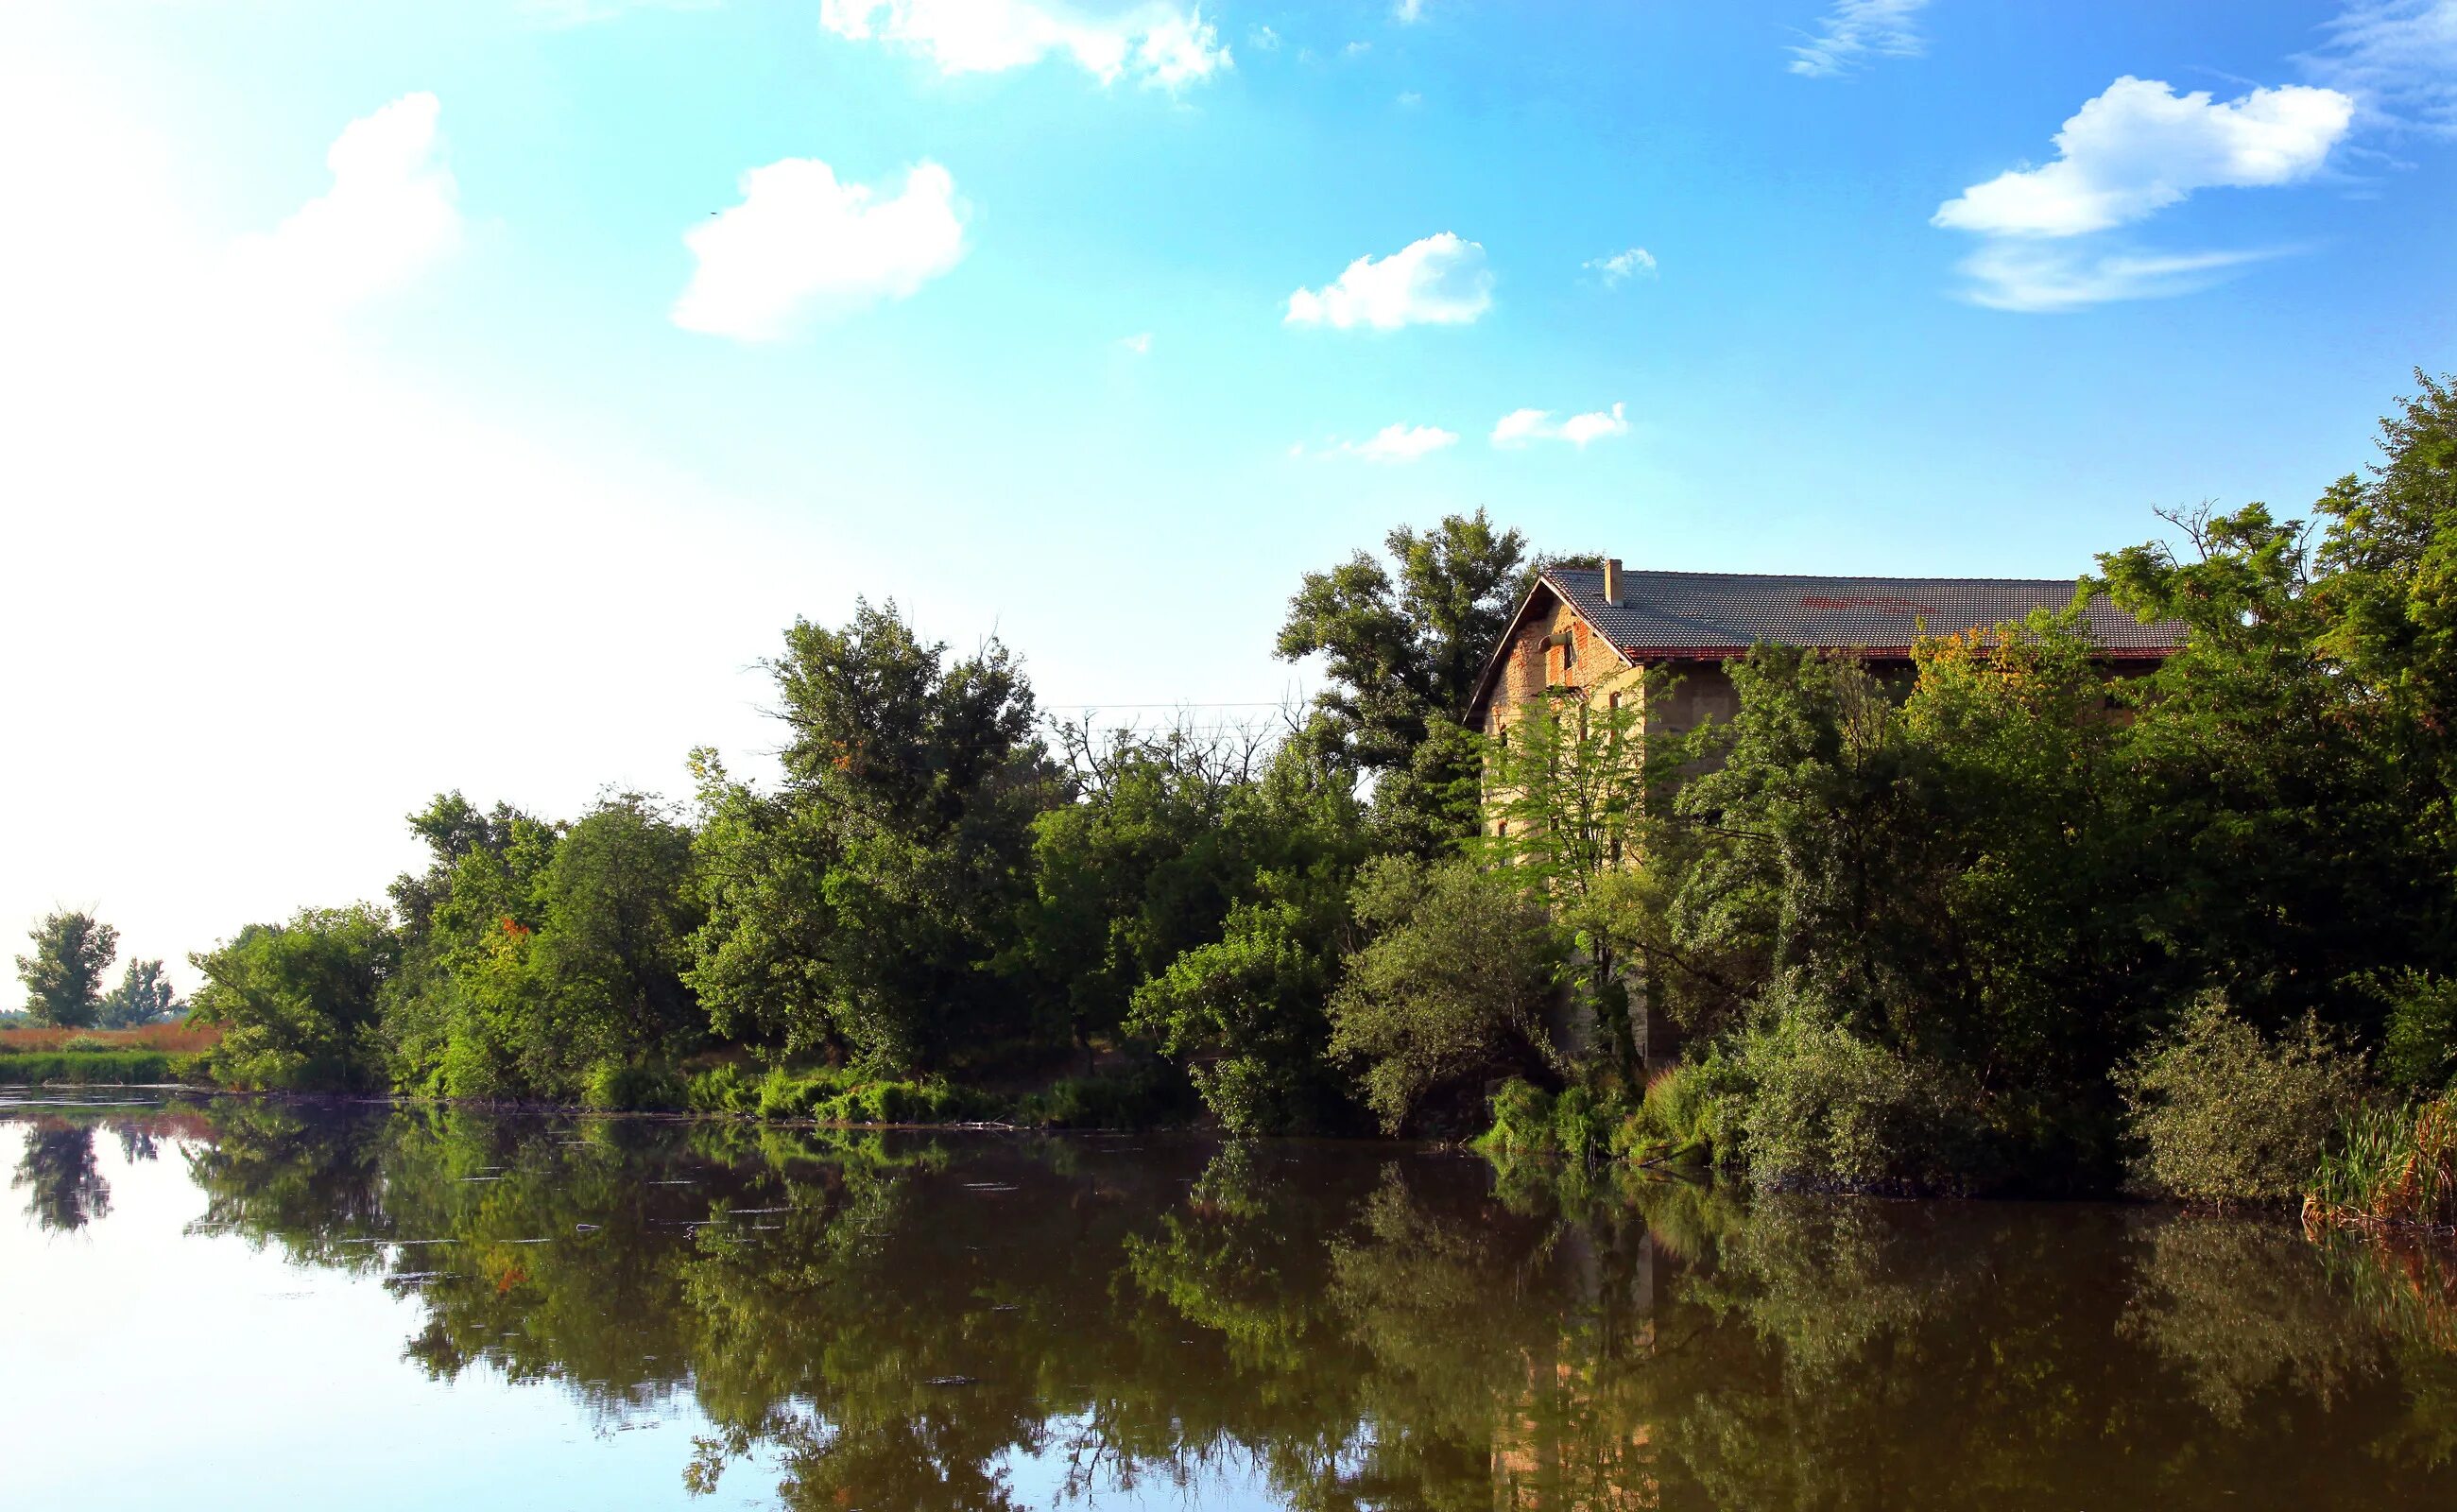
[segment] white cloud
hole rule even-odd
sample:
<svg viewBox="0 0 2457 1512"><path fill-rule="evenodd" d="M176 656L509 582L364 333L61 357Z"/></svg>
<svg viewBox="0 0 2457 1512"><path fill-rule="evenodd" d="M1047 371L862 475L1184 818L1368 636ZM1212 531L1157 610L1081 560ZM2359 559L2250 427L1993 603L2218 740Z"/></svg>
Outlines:
<svg viewBox="0 0 2457 1512"><path fill-rule="evenodd" d="M1960 269L1972 281L1965 294L1972 301L1992 308L2021 312L2056 312L2110 301L2176 296L2210 287L2232 270L2282 254L2281 250L2220 250L2187 253L2091 253L2069 245L1992 239L1960 264Z"/></svg>
<svg viewBox="0 0 2457 1512"><path fill-rule="evenodd" d="M1928 0L1837 0L1820 21L1817 34L1786 50L1793 55L1786 72L1802 76L1824 77L1849 73L1869 57L1915 57L1923 54L1925 44L1912 20Z"/></svg>
<svg viewBox="0 0 2457 1512"><path fill-rule="evenodd" d="M1490 436L1491 445L1507 449L1520 448L1538 441L1563 441L1583 449L1590 442L1606 437L1625 435L1629 430L1624 403L1615 403L1608 411L1581 412L1557 424L1551 411L1530 407L1515 410L1498 420Z"/></svg>
<svg viewBox="0 0 2457 1512"><path fill-rule="evenodd" d="M1093 18L1061 5L1022 0L821 0L821 25L850 40L881 40L924 54L945 74L999 72L1030 65L1053 54L1065 56L1107 85L1129 73L1146 85L1174 90L1233 66L1230 51L1219 43L1216 27L1204 19L1199 7L1187 10L1166 3L1144 4L1120 15Z"/></svg>
<svg viewBox="0 0 2457 1512"><path fill-rule="evenodd" d="M1422 16L1425 0L1394 0L1392 11L1393 19L1402 25L1416 23Z"/></svg>
<svg viewBox="0 0 2457 1512"><path fill-rule="evenodd" d="M1373 44L1369 41L1357 40L1347 43L1342 50L1343 55L1352 58L1361 56L1371 52Z"/></svg>
<svg viewBox="0 0 2457 1512"><path fill-rule="evenodd" d="M1135 356L1146 356L1151 351L1152 336L1150 332L1141 332L1120 339L1117 345Z"/></svg>
<svg viewBox="0 0 2457 1512"><path fill-rule="evenodd" d="M1445 232L1418 240L1385 258L1363 257L1351 263L1337 280L1318 290L1300 288L1290 296L1286 324L1394 329L1413 324L1459 324L1472 322L1491 308L1493 278L1480 244Z"/></svg>
<svg viewBox="0 0 2457 1512"><path fill-rule="evenodd" d="M1634 276L1654 277L1658 270L1657 259L1643 247L1633 247L1602 259L1591 259L1581 265L1586 269L1599 272L1607 287L1613 286Z"/></svg>
<svg viewBox="0 0 2457 1512"><path fill-rule="evenodd" d="M2085 105L2056 133L2057 159L2042 166L2007 172L1942 204L1931 220L1937 226L2000 237L2059 238L2087 234L2137 221L2204 188L2271 186L2295 182L2317 172L2349 127L2354 101L2337 91L2302 86L2258 89L2237 100L2216 104L2206 91L2178 96L2166 83L2125 76Z"/></svg>
<svg viewBox="0 0 2457 1512"><path fill-rule="evenodd" d="M1334 449L1337 454L1352 455L1371 462L1385 464L1413 463L1433 452L1454 445L1459 439L1456 433L1433 425L1410 425L1396 422L1362 442L1341 444Z"/></svg>
<svg viewBox="0 0 2457 1512"><path fill-rule="evenodd" d="M1276 51L1281 46L1281 37L1270 25L1259 25L1249 34L1249 45L1263 52Z"/></svg>
<svg viewBox="0 0 2457 1512"><path fill-rule="evenodd" d="M2359 0L2323 27L2329 39L2323 47L2298 59L2319 81L2357 97L2365 113L2388 123L2446 134L2457 132L2457 0Z"/></svg>
<svg viewBox="0 0 2457 1512"><path fill-rule="evenodd" d="M912 168L900 195L882 198L870 186L839 182L827 162L789 157L743 174L740 202L684 238L698 262L671 315L676 326L750 342L778 339L810 316L849 310L883 299L904 299L955 266L963 255L963 211L948 171L927 160Z"/></svg>
<svg viewBox="0 0 2457 1512"><path fill-rule="evenodd" d="M229 255L241 296L260 308L279 305L299 315L330 315L405 283L460 245L463 230L454 177L440 160L438 98L430 93L404 95L346 126L326 153L333 186L266 234L241 238Z"/></svg>

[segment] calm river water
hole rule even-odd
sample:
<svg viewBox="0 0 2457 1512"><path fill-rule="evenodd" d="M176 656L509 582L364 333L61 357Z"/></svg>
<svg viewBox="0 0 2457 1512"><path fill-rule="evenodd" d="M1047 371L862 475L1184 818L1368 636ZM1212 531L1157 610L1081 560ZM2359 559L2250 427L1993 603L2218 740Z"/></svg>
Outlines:
<svg viewBox="0 0 2457 1512"><path fill-rule="evenodd" d="M2457 1508L2457 1337L2447 1270L2429 1254L2319 1250L2286 1226L2133 1208L1759 1198L1630 1178L1600 1193L1501 1191L1479 1160L1413 1148L1146 1136L856 1135L643 1121L488 1117L432 1109L17 1097L0 1099L0 1154L14 1177L0 1240L0 1506L242 1508Z"/></svg>

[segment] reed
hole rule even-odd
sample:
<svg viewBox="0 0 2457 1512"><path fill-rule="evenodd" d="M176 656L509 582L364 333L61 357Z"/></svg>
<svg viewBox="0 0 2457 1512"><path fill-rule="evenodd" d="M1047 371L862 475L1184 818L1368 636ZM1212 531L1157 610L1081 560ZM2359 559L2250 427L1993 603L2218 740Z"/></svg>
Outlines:
<svg viewBox="0 0 2457 1512"><path fill-rule="evenodd" d="M191 1054L213 1047L220 1039L219 1029L211 1025L167 1023L119 1030L70 1027L41 1027L0 1029L0 1055L29 1052L57 1052L68 1050L148 1051L168 1054Z"/></svg>
<svg viewBox="0 0 2457 1512"><path fill-rule="evenodd" d="M2348 1118L2334 1150L2323 1157L2305 1199L2303 1213L2307 1231L2408 1228L2457 1228L2457 1090L2429 1101L2405 1106L2370 1105Z"/></svg>

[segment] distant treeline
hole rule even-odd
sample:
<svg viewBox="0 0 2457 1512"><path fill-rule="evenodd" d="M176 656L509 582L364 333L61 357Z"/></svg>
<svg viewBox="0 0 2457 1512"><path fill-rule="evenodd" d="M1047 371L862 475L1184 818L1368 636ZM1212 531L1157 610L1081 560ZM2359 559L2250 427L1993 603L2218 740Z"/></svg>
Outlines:
<svg viewBox="0 0 2457 1512"><path fill-rule="evenodd" d="M1764 649L1734 664L1738 717L1676 736L1562 696L1492 747L1455 721L1538 558L1479 510L1303 578L1275 650L1324 661L1327 691L1272 732L1116 731L1044 723L1020 665L996 641L960 657L867 603L839 628L797 622L770 666L786 736L779 780L751 784L700 750L689 804L617 793L568 822L444 795L410 819L433 858L379 904L308 910L200 953L196 1015L222 1027L217 1073L237 1084L604 1104L673 1097L693 1073L803 1067L981 1085L1088 1067L1163 1097L1174 1084L1233 1130L1494 1129L1497 1150L1716 1159L1768 1182L1910 1189L2103 1190L2124 1179L2216 1200L2302 1191L2320 1158L2355 1159L2347 1120L2439 1097L2457 1073L2457 398L2424 375L2383 427L2383 455L2291 520L2261 506L2174 517L2185 539L2110 552L2083 587L2143 617L2182 620L2190 644L2146 677L2112 680L2072 613L1921 644L1909 684L1880 683L1853 657ZM2344 1167L2336 1208L2358 1212L2368 1175ZM1682 1065L1642 1057L1678 1028Z"/></svg>

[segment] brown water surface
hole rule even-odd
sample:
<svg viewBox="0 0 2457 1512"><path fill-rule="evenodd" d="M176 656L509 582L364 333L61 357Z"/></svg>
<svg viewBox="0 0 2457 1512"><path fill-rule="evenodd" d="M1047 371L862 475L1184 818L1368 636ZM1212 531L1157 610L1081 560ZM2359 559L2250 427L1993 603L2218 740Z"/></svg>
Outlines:
<svg viewBox="0 0 2457 1512"><path fill-rule="evenodd" d="M2457 1272L2432 1251L2321 1250L2284 1225L2114 1206L1935 1204L1763 1197L1623 1176L1596 1191L1500 1190L1480 1160L1405 1147L1112 1135L848 1134L722 1125L23 1094L0 1101L0 1160L13 1160L12 1203L0 1227L0 1506L232 1507L1391 1508L2457 1508Z"/></svg>

